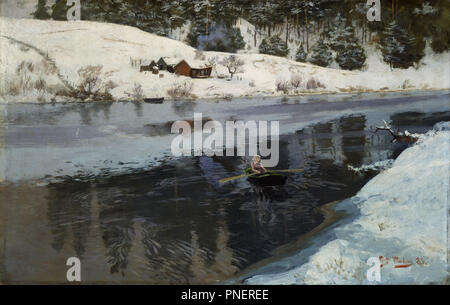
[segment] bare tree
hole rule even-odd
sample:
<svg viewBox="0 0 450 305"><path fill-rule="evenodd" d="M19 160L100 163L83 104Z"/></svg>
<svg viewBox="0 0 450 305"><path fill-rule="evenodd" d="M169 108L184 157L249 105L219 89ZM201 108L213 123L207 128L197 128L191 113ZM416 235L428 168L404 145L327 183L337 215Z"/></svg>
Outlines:
<svg viewBox="0 0 450 305"><path fill-rule="evenodd" d="M244 65L244 61L236 56L234 55L230 55L232 56L226 57L222 60L221 64L227 67L228 71L230 74L232 79L235 73L242 72L242 66Z"/></svg>
<svg viewBox="0 0 450 305"><path fill-rule="evenodd" d="M217 68L216 70L218 60L217 56L211 56L213 57L208 57L208 60L207 60L209 64L212 68L216 76L217 76Z"/></svg>
<svg viewBox="0 0 450 305"><path fill-rule="evenodd" d="M78 73L79 75L80 81L79 86L79 90L84 92L88 94L90 94L96 91L96 88L101 81L100 76L102 68L102 66L98 65L100 66L89 66L79 69Z"/></svg>

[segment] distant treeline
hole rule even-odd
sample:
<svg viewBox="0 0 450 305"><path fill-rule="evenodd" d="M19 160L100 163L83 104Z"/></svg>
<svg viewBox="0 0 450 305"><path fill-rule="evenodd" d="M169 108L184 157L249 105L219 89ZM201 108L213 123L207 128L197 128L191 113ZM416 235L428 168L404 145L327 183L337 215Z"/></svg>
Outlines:
<svg viewBox="0 0 450 305"><path fill-rule="evenodd" d="M349 46L358 48L369 42L375 43L383 53L384 60L393 67L406 68L417 63L424 55L425 41L428 39L434 52L439 53L450 50L450 0L381 0L381 22L368 22L366 1L358 0L175 0L91 0L82 2L82 10L81 15L83 20L102 21L133 26L148 32L168 37L171 31L190 22L190 31L186 42L195 47L198 47L198 38L207 35L218 25L231 30L237 19L241 17L247 20L269 36L273 36L273 29L283 27L283 37L272 37L272 42L279 46L281 41L287 42L293 33L303 37L302 49L297 50L298 59L318 57L324 52L328 54L328 48L336 53L340 52L341 59L334 58L338 61L352 63L355 55L358 61L366 60L359 50L354 54L343 54ZM45 0L39 0L34 14L35 18L44 19L66 20L66 0L59 0L50 8ZM228 33L228 37L239 36L238 40L232 51L242 44L240 33L235 31ZM278 53L271 49L269 39L263 44L262 52ZM323 38L319 42L310 46L310 34ZM326 64L328 60L319 58L317 62ZM362 65L357 64L346 68L358 68ZM278 56L287 54L286 50L282 50ZM257 37L255 30L254 40L255 46ZM227 45L219 47L226 51Z"/></svg>

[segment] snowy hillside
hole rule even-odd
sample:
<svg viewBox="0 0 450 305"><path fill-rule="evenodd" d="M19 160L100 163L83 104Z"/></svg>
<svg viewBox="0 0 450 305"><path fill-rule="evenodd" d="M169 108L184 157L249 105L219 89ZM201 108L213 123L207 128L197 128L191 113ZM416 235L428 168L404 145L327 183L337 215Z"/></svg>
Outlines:
<svg viewBox="0 0 450 305"><path fill-rule="evenodd" d="M28 19L13 19L1 17L0 22L0 66L0 94L2 102L34 102L63 101L68 99L54 95L69 86L77 87L79 80L79 70L91 66L102 66L101 81L106 87L113 83L111 93L114 99L121 100L135 99L136 87L141 85L145 97L168 97L168 90L184 83L191 84L193 89L190 96L200 98L228 98L244 96L267 96L289 94L304 94L334 92L407 90L416 89L439 89L450 88L449 79L448 52L438 56L427 56L420 70L413 69L388 71L384 68L362 72L346 71L319 67L309 64L299 63L284 58L257 54L238 54L245 63L231 81L227 70L220 62L231 54L214 52L204 52L200 54L194 49L178 41L153 35L132 27L103 23L81 21L75 22L43 21ZM164 72L155 75L148 72L140 72L136 62L144 64L162 57L166 56L193 62L215 58L218 63L210 79L193 79ZM291 85L291 80L301 78L299 87Z"/></svg>
<svg viewBox="0 0 450 305"><path fill-rule="evenodd" d="M434 129L422 137L417 145L404 151L394 163L393 167L381 173L364 186L357 195L341 205L349 204L357 207L360 213L351 223L339 226L331 231L334 239L322 246L305 264L292 268L288 271L275 273L269 272L251 277L247 282L253 284L336 284L369 284L365 274L370 267L366 263L369 257L382 257L381 284L444 283L447 275L447 224L449 189L449 157L450 123L438 123ZM295 265L300 260L301 252L298 257L278 263L278 267Z"/></svg>

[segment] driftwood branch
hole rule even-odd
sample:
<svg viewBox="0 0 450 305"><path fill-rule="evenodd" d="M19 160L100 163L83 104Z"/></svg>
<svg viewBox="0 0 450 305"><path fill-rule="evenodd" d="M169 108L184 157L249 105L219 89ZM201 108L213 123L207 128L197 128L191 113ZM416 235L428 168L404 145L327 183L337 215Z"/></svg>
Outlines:
<svg viewBox="0 0 450 305"><path fill-rule="evenodd" d="M387 131L391 134L392 138L391 143L394 142L402 143L407 144L412 144L416 142L417 142L418 138L414 136L410 135L409 135L407 131L405 131L405 135L399 132L394 132L391 127L387 122L383 120L385 126L383 127L377 127L374 132L375 133L381 130L383 131Z"/></svg>

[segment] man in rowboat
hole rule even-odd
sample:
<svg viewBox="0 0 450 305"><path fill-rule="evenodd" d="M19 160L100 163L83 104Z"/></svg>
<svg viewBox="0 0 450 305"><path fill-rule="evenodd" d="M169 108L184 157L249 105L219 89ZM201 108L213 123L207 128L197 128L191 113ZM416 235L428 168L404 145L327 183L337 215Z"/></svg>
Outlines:
<svg viewBox="0 0 450 305"><path fill-rule="evenodd" d="M267 172L267 170L262 166L261 162L261 158L259 155L255 155L253 158L253 163L252 161L251 167L253 172L256 173L262 174Z"/></svg>

